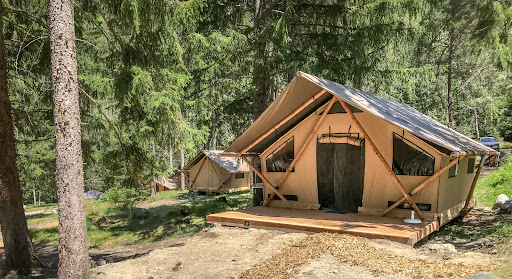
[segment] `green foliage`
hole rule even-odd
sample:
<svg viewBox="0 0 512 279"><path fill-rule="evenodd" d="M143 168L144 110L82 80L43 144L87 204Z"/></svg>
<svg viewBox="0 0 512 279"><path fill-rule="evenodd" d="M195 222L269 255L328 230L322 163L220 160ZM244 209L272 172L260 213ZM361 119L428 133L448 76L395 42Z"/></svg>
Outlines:
<svg viewBox="0 0 512 279"><path fill-rule="evenodd" d="M129 188L116 186L107 190L101 198L101 200L106 202L110 204L119 209L129 209L130 213L135 204L139 202L145 198L147 193L133 188Z"/></svg>
<svg viewBox="0 0 512 279"><path fill-rule="evenodd" d="M510 158L505 162L495 171L489 176L479 180L477 185L475 189L475 198L481 205L486 206L493 206L496 199L500 194L505 194L510 197L512 197L512 159Z"/></svg>

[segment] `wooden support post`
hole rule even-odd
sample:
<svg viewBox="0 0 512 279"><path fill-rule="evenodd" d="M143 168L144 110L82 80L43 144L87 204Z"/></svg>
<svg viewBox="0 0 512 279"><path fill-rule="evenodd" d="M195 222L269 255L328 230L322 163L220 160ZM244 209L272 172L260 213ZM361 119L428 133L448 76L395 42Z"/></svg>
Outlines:
<svg viewBox="0 0 512 279"><path fill-rule="evenodd" d="M422 221L425 219L423 214L409 194L404 187L384 158L376 146L366 132L362 126L352 112L349 106L348 106L343 99L337 98L345 110L349 115L358 128L362 133L364 137L365 141L367 141L372 149L386 169L404 196Z"/></svg>
<svg viewBox="0 0 512 279"><path fill-rule="evenodd" d="M475 176L473 180L467 197L463 208L461 211L460 215L462 218L466 216L469 211L468 209L471 199L472 199L475 187L480 175L481 171L483 165L486 160L486 156L484 154L481 158L480 164L478 166Z"/></svg>
<svg viewBox="0 0 512 279"><path fill-rule="evenodd" d="M193 180L192 182L191 180L190 188L192 188L193 187L195 182L197 179L204 164L205 160L207 160L208 157L205 155L203 160L200 165L197 173Z"/></svg>
<svg viewBox="0 0 512 279"><path fill-rule="evenodd" d="M333 96L331 100L328 104L322 115L310 133L299 151L290 165L287 169L285 173L280 180L276 188L279 189L281 188L284 182L298 161L308 145L310 141L311 141L321 125L328 114L328 113L334 104L337 100L336 97ZM275 196L275 193L272 193L270 197L264 202L263 206L268 206Z"/></svg>
<svg viewBox="0 0 512 279"><path fill-rule="evenodd" d="M212 161L213 160L211 160L208 158L207 158L210 163L210 164L214 170L216 174L219 179L220 184L221 182L221 187L217 188L220 189L224 187L225 189L225 186L220 175L214 165Z"/></svg>
<svg viewBox="0 0 512 279"><path fill-rule="evenodd" d="M274 131L284 124L289 120L296 115L306 107L320 97L326 92L326 89L322 89L322 90L318 92L315 96L307 101L289 115L282 120L280 122L270 129L264 134L257 139L246 147L240 152L240 154L244 154L263 139L265 138Z"/></svg>
<svg viewBox="0 0 512 279"><path fill-rule="evenodd" d="M421 190L431 182L447 171L454 165L456 164L458 160L454 160L441 169L438 172L431 176L415 188L411 193L412 196ZM401 204L406 201L406 197L402 197L402 198L386 209L382 215L383 216L387 215L390 212ZM465 157L464 154L457 159L461 159Z"/></svg>
<svg viewBox="0 0 512 279"><path fill-rule="evenodd" d="M278 197L286 203L290 208L291 209L293 209L293 207L287 199L272 185L272 183L257 170L246 157L242 156L242 158L257 175L267 184L268 184L271 189L276 193Z"/></svg>

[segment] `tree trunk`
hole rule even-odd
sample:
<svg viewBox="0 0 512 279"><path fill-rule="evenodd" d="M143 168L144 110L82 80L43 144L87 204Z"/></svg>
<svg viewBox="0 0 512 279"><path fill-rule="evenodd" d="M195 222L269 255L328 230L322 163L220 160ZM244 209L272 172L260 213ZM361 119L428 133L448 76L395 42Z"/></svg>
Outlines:
<svg viewBox="0 0 512 279"><path fill-rule="evenodd" d="M37 205L36 190L34 185L33 190L33 202L34 206L38 206Z"/></svg>
<svg viewBox="0 0 512 279"><path fill-rule="evenodd" d="M29 235L23 204L22 192L19 179L19 171L16 162L16 150L12 110L9 97L7 78L7 65L3 33L3 16L5 13L3 1L0 1L0 149L2 153L0 160L0 224L4 247L7 269L17 269L24 273L29 272L31 267L39 263L36 257L32 242Z"/></svg>
<svg viewBox="0 0 512 279"><path fill-rule="evenodd" d="M453 80L453 64L454 42L455 30L453 24L455 13L455 4L453 0L450 3L450 24L451 26L449 31L448 52L447 88L447 105L448 123L448 127L452 128L454 127L453 106L452 86Z"/></svg>
<svg viewBox="0 0 512 279"><path fill-rule="evenodd" d="M152 177L150 187L150 194L151 196L155 196L157 192L156 185L156 181L154 167L152 167ZM155 145L153 140L152 139L150 143L151 149L153 154L155 154ZM152 162L153 165L156 162Z"/></svg>
<svg viewBox="0 0 512 279"><path fill-rule="evenodd" d="M480 137L479 126L478 115L477 108L475 107L472 109L474 110L475 122L476 137L477 141Z"/></svg>
<svg viewBox="0 0 512 279"><path fill-rule="evenodd" d="M172 173L173 167L173 153L172 144L169 144L169 167Z"/></svg>
<svg viewBox="0 0 512 279"><path fill-rule="evenodd" d="M181 171L183 169L185 165L184 158L184 153L185 153L183 148L181 148L180 151L180 167ZM180 172L180 186L181 190L185 190L185 176L183 172Z"/></svg>
<svg viewBox="0 0 512 279"><path fill-rule="evenodd" d="M272 101L271 82L269 69L270 65L271 50L272 46L271 39L265 37L265 33L262 26L265 22L264 18L265 16L265 8L270 4L266 3L270 0L254 0L254 28L259 35L254 44L255 52L253 74L253 83L255 87L253 94L253 119L255 120L262 114Z"/></svg>
<svg viewBox="0 0 512 279"><path fill-rule="evenodd" d="M211 134L210 138L209 147L211 150L216 150L217 148L217 136L218 132L217 127L217 116L215 111L214 110L210 119L211 127Z"/></svg>
<svg viewBox="0 0 512 279"><path fill-rule="evenodd" d="M88 276L89 263L84 198L84 183L83 162L81 144L81 132L76 55L73 1L65 0L49 0L49 35L51 55L53 100L54 104L54 116L56 143L56 180L58 197L59 221L59 267L58 274L59 278L80 278Z"/></svg>
<svg viewBox="0 0 512 279"><path fill-rule="evenodd" d="M41 205L41 191L39 191L39 200L38 205Z"/></svg>

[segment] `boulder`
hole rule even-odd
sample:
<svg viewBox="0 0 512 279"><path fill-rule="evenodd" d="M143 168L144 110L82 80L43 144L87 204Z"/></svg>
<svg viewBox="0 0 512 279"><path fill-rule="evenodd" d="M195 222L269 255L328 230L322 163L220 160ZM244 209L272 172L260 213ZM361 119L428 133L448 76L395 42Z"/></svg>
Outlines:
<svg viewBox="0 0 512 279"><path fill-rule="evenodd" d="M436 254L440 256L444 259L448 259L457 254L458 252L453 244L428 244L424 246L423 247L423 248L433 254Z"/></svg>
<svg viewBox="0 0 512 279"><path fill-rule="evenodd" d="M512 213L512 201L507 195L503 194L502 194L498 196L492 209L499 209L500 211L500 213Z"/></svg>

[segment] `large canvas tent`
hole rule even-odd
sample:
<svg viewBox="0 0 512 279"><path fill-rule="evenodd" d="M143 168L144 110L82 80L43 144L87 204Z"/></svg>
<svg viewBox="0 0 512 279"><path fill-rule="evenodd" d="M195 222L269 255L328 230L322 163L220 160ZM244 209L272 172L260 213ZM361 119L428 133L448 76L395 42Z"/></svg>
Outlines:
<svg viewBox="0 0 512 279"><path fill-rule="evenodd" d="M187 174L190 184L190 189L200 191L224 193L231 192L242 191L250 188L249 175L250 170L248 166L241 158L225 157L218 157L224 151L220 150L203 150L181 170Z"/></svg>
<svg viewBox="0 0 512 279"><path fill-rule="evenodd" d="M241 156L264 181L264 206L298 209L326 209L332 212L405 218L414 210L419 218L437 226L444 224L472 206L472 193L483 161L497 152L432 119L409 106L308 74L299 72L293 80L265 111L221 156ZM255 168L246 157L259 156L262 168Z"/></svg>

